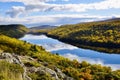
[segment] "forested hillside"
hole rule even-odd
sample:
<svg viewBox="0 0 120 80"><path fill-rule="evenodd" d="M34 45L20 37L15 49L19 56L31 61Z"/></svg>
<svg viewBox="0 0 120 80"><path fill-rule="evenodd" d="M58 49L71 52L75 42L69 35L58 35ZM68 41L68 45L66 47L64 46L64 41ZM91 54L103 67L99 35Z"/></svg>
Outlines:
<svg viewBox="0 0 120 80"><path fill-rule="evenodd" d="M18 40L14 38L12 38L2 35L0 35L0 51L5 53L6 52L12 53L15 58L14 54L20 56L21 60L24 64L26 68L27 72L27 75L33 80L57 80L54 77L53 73L58 76L59 79L62 80L68 80L66 79L73 80L71 79L76 80L119 80L120 78L120 72L119 70L115 71L111 71L113 70L109 67L107 67L99 65L92 65L84 61L81 63L80 63L76 60L71 61L68 59L55 54L51 54L51 53L45 51L45 49L40 46L35 45L28 43L24 41ZM22 72L22 70L18 65L18 68L16 64L15 66L12 64L7 63L4 65L10 65L11 67L4 67L7 71L8 69L9 68L13 71L13 72L20 69ZM4 80L4 74L0 74L0 76L1 80ZM5 62L0 62L1 63L0 65L1 65ZM5 70L0 69L0 71L2 70L4 73L4 71ZM46 70L47 71L43 72L45 68ZM35 72L36 70L40 70L36 72ZM7 73L6 76L8 75ZM2 67L4 66L0 66ZM31 71L32 69L32 73ZM12 76L14 76L13 74ZM9 79L9 76L8 77Z"/></svg>
<svg viewBox="0 0 120 80"><path fill-rule="evenodd" d="M58 27L56 26L44 25L40 25L42 26L34 27L29 28L29 32L27 33L32 34L33 34L37 35L45 33L52 29L55 29L53 28Z"/></svg>
<svg viewBox="0 0 120 80"><path fill-rule="evenodd" d="M48 32L47 35L58 39L65 42L75 45L79 47L82 47L96 50L101 51L112 53L120 53L120 20L118 19L114 19L110 20L96 22L92 22L84 23L69 25L63 25Z"/></svg>
<svg viewBox="0 0 120 80"><path fill-rule="evenodd" d="M18 24L12 24L10 25L0 25L0 34L2 34L12 37L19 38L23 36L24 36L24 33L25 35L28 30L25 26Z"/></svg>

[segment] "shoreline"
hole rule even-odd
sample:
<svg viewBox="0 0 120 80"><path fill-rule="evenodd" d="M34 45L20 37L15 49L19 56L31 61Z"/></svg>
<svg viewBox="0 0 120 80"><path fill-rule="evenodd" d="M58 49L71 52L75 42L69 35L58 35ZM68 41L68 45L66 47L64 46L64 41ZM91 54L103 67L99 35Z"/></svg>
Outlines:
<svg viewBox="0 0 120 80"><path fill-rule="evenodd" d="M109 54L120 54L120 47L119 49L120 46L116 46L115 48L112 48L112 46L108 48L106 47L102 47L103 45L103 43L99 44L101 43L96 43L100 45L101 46L96 45L98 46L95 45L95 46L91 43L89 41L89 45L86 44L88 43L83 42L77 43L77 41L64 38L63 39L58 37L58 36L51 35L47 33L29 33L27 34L40 35L42 34L47 36L48 37L59 40L59 41L72 45L80 48L94 50L94 51L103 52ZM104 45L106 45L105 43ZM113 46L115 46L114 44ZM85 44L84 45L84 43L85 43Z"/></svg>

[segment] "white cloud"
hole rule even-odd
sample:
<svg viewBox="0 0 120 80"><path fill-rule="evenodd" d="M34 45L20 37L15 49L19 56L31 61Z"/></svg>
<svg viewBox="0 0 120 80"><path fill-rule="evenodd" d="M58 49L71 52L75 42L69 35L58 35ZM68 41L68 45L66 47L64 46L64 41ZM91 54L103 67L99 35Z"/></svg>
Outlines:
<svg viewBox="0 0 120 80"><path fill-rule="evenodd" d="M43 39L47 39L48 37L44 35L39 36L35 35L34 36L31 34L27 34L29 35L25 35L22 39L21 37L20 40L28 40L32 39L37 40ZM32 38L31 39L31 37L32 37Z"/></svg>
<svg viewBox="0 0 120 80"><path fill-rule="evenodd" d="M74 49L79 49L77 47L67 44L59 42L58 40L54 40L55 43L53 43L49 44L51 43L47 44L47 42L44 44L38 44L41 45L44 47L46 47L44 48L48 51L53 51L65 49L73 50ZM27 40L27 41L31 40L35 39L33 40L37 40L44 39L51 40L53 39L46 37L48 36L42 35L37 35L39 36L35 35L34 36L30 34L27 34L29 35L25 35L22 39L21 37L21 40ZM32 38L31 39L31 37L32 37Z"/></svg>
<svg viewBox="0 0 120 80"><path fill-rule="evenodd" d="M55 0L0 0L0 2L9 2L11 1L22 2L26 5L24 7L25 11L23 12L24 11L18 11L18 9L17 10L14 8L15 6L14 7L13 6L11 10L9 10L9 14L13 16L14 18L16 15L20 15L20 13L22 13L26 12L27 13L34 12L38 12L53 11L59 11L74 12L84 12L88 10L103 10L112 8L115 9L119 9L120 7L120 0L106 0L99 2L84 4L86 3L82 4L83 3L79 4L50 4L45 2L52 1L57 1ZM16 5L16 9L17 7L20 9L21 9L20 6L17 6ZM67 1L69 0L65 0L63 1ZM22 8L23 10L23 7Z"/></svg>
<svg viewBox="0 0 120 80"><path fill-rule="evenodd" d="M41 1L41 2L45 1L46 0L41 0L39 1L40 0L0 0L0 2L20 2L26 4L34 4L32 3L36 4L40 2Z"/></svg>
<svg viewBox="0 0 120 80"><path fill-rule="evenodd" d="M18 17L13 18L9 17L4 17L0 16L0 24L22 24L26 25L31 24L29 25L36 24L41 25L48 24L55 25L68 24L72 24L82 22L87 22L96 20L100 20L106 18L112 18L109 16L103 16L95 15L97 16L87 15L73 14L57 14L55 15L48 15L34 16L28 16L20 18Z"/></svg>
<svg viewBox="0 0 120 80"><path fill-rule="evenodd" d="M94 9L100 10L103 9L108 9L112 8L119 9L120 7L120 0L105 0L99 3L88 4Z"/></svg>
<svg viewBox="0 0 120 80"><path fill-rule="evenodd" d="M19 6L13 6L11 10L7 11L6 14L8 14L12 17L14 17L12 18L16 17L21 14L25 12L25 7Z"/></svg>
<svg viewBox="0 0 120 80"><path fill-rule="evenodd" d="M61 56L63 56L70 59L70 60L74 60L75 59L80 62L85 61L86 61L92 64L100 64L104 66L109 66L113 69L111 70L116 70L120 69L120 64L105 64L103 60L99 59L95 59L84 57L79 57L79 56L68 53L63 55Z"/></svg>
<svg viewBox="0 0 120 80"><path fill-rule="evenodd" d="M56 14L54 15L47 15L33 16L28 16L20 18L21 17L10 18L12 17L4 17L0 16L0 24L22 24L32 26L32 25L35 26L47 24L50 25L58 25L69 24L73 24L83 22L87 22L99 20L111 18L111 16L105 16L95 15L97 16L93 15L89 15L85 14L87 15L83 14L85 15L79 14ZM111 15L113 16L120 17L120 15Z"/></svg>
<svg viewBox="0 0 120 80"><path fill-rule="evenodd" d="M66 44L63 43L59 44L45 44L41 46L45 47L46 50L51 52L54 51L60 50L67 49L71 50L78 49L78 48L71 45Z"/></svg>
<svg viewBox="0 0 120 80"><path fill-rule="evenodd" d="M20 2L26 5L32 5L30 4L34 5L32 4L36 5L39 4L43 2L48 2L61 1L70 1L68 0L0 0L0 2Z"/></svg>
<svg viewBox="0 0 120 80"><path fill-rule="evenodd" d="M86 57L80 57L76 55L70 53L66 53L68 54L61 55L72 60L76 59L76 60L80 62L85 61L86 61L92 64L101 64L101 65L105 62L99 59L93 59Z"/></svg>
<svg viewBox="0 0 120 80"><path fill-rule="evenodd" d="M0 0L0 2L21 2L25 4L24 6L14 6L9 10L5 13L9 15L10 15L11 18L7 17L0 17L0 22L1 24L5 23L3 24L9 23L7 24L12 23L31 24L29 25L34 24L46 24L44 23L55 25L53 24L58 25L64 24L67 23L65 24L70 24L70 22L77 23L79 22L90 21L98 20L98 18L106 18L106 16L97 16L99 15L93 16L85 15L75 14L71 15L70 13L70 15L66 14L62 15L62 14L49 15L35 16L25 16L21 18L19 18L19 15L24 14L26 15L35 12L55 11L62 12L60 11L73 12L82 12L93 9L97 10L101 10L106 9L113 8L117 9L120 8L120 0L104 0L98 3L97 2L93 3L85 4L86 3L82 4L50 4L45 2L52 1L57 1L55 0ZM109 15L111 16L107 16L107 18L109 18L115 15ZM64 1L66 0L62 0L60 1ZM64 19L64 23L61 22L63 22L63 21ZM119 15L118 17L120 17Z"/></svg>
<svg viewBox="0 0 120 80"><path fill-rule="evenodd" d="M16 6L16 8L14 5L11 10L7 11L7 14L9 12L10 17L12 14L12 17L16 17L16 15L20 15L20 13L24 13L37 12L53 11L62 11L77 12L82 12L86 11L87 7L88 9L87 5L81 4L63 4L65 5L61 4L57 5L59 4L50 4L41 2L41 3L35 5L33 4L26 5L23 7L21 6L23 10L24 8L24 12L22 11L18 11L18 9L21 9L20 6ZM16 9L17 8L17 11Z"/></svg>

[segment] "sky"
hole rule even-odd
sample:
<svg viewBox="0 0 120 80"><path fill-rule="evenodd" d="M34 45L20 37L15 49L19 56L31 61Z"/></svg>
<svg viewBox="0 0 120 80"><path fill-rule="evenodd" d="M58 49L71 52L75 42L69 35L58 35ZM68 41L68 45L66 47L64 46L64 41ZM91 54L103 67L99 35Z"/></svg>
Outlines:
<svg viewBox="0 0 120 80"><path fill-rule="evenodd" d="M73 24L83 22L87 22L91 21L102 20L116 17L120 17L120 0L0 0L0 24L22 24L28 26L28 27L32 27L42 25L58 25L69 24Z"/></svg>

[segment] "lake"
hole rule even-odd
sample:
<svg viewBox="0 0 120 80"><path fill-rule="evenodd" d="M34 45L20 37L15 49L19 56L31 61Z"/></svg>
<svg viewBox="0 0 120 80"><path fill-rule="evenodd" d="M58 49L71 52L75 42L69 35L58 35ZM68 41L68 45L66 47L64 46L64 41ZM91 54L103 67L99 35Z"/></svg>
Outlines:
<svg viewBox="0 0 120 80"><path fill-rule="evenodd" d="M19 39L22 40L35 44L42 46L48 51L54 54L54 53L58 53L59 55L63 56L72 60L75 59L79 61L80 62L82 61L86 61L92 64L99 64L107 66L110 66L113 70L120 69L120 55L118 54L106 54L108 53L99 52L92 50L79 48L75 46L61 42L61 41L48 37L45 35L34 35L28 34L26 35L22 38Z"/></svg>

